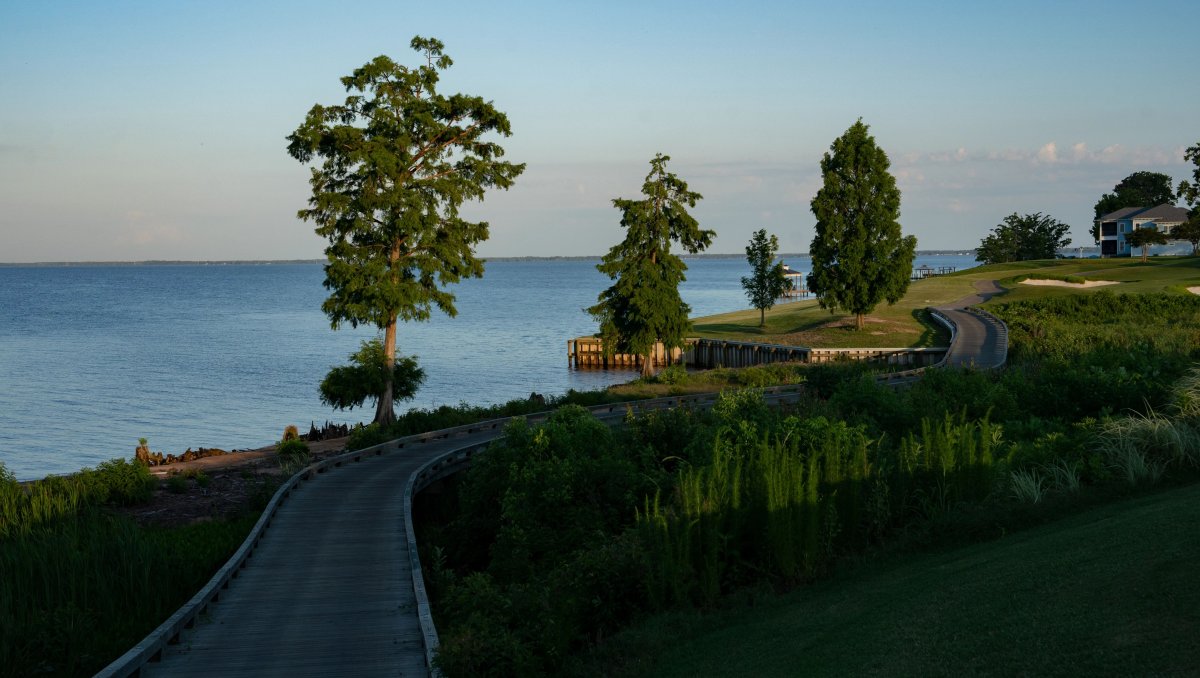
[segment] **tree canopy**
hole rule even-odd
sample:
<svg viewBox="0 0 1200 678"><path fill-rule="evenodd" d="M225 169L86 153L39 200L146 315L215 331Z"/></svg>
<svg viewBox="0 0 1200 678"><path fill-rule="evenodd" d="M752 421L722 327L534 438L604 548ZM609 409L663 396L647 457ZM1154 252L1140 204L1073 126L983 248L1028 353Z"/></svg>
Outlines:
<svg viewBox="0 0 1200 678"><path fill-rule="evenodd" d="M1097 219L1125 207L1152 207L1162 204L1173 204L1177 198L1172 186L1173 179L1166 174L1144 171L1138 171L1127 176L1115 186L1112 193L1104 194L1094 206L1094 215ZM1093 239L1098 243L1100 238L1099 225L1093 222L1092 231Z"/></svg>
<svg viewBox="0 0 1200 678"><path fill-rule="evenodd" d="M1193 178L1191 182L1184 180L1180 182L1178 189L1179 198L1187 202L1191 210L1191 217L1200 216L1200 141L1186 149L1184 156L1186 161L1193 164L1192 174Z"/></svg>
<svg viewBox="0 0 1200 678"><path fill-rule="evenodd" d="M991 234L985 237L976 251L976 259L986 264L1055 258L1058 250L1070 244L1071 240L1066 235L1071 228L1048 215L1040 213L1021 215L1014 213L1004 218L1003 222L994 228Z"/></svg>
<svg viewBox="0 0 1200 678"><path fill-rule="evenodd" d="M883 300L893 304L902 298L909 284L916 245L915 236L903 236L899 222L900 192L889 170L890 162L860 119L832 144L820 163L824 184L810 204L817 221L815 238L810 246L813 269L808 281L821 306L832 311L844 309L856 315L856 327L862 330L865 316Z"/></svg>
<svg viewBox="0 0 1200 678"><path fill-rule="evenodd" d="M1193 211L1188 221L1175 227L1172 231L1172 237L1179 240L1183 240L1188 242L1193 246L1192 254L1195 255L1200 247L1200 210L1193 210Z"/></svg>
<svg viewBox="0 0 1200 678"><path fill-rule="evenodd" d="M765 229L761 229L753 234L750 242L746 249L747 260L751 267L751 276L741 278L741 283L752 306L760 311L760 327L765 325L765 310L772 308L776 300L783 294L787 287L787 280L784 274L783 263L773 261L779 248L777 236L768 234Z"/></svg>
<svg viewBox="0 0 1200 678"><path fill-rule="evenodd" d="M1139 228L1126 235L1126 241L1133 247L1140 247L1142 250L1142 262L1147 261L1149 246L1156 244L1160 245L1168 243L1168 238L1164 233L1152 228Z"/></svg>
<svg viewBox="0 0 1200 678"><path fill-rule="evenodd" d="M413 398L424 379L424 370L417 365L416 357L403 357L392 360L390 364L381 340L376 338L362 342L359 350L350 356L351 365L333 367L321 383L319 390L322 402L336 409L351 409L363 405L367 400L376 401L389 388L394 402Z"/></svg>
<svg viewBox="0 0 1200 678"><path fill-rule="evenodd" d="M605 354L628 353L643 356L642 373L653 373L652 358L655 343L661 341L667 350L681 346L690 326L690 308L679 296L678 285L685 280L686 266L680 257L670 253L673 241L690 253L700 252L711 244L715 231L701 229L698 223L688 212L703 196L688 189L687 183L665 169L670 157L660 154L650 161L651 169L642 187L643 199L635 200L617 198L612 202L621 213L621 224L626 230L625 239L609 251L596 268L616 282L599 295L597 304L586 310L598 321Z"/></svg>
<svg viewBox="0 0 1200 678"><path fill-rule="evenodd" d="M494 138L511 136L508 118L488 101L478 96L438 94L439 72L453 65L440 40L414 37L410 46L424 57L424 63L410 68L381 55L340 80L349 94L342 105L314 105L303 122L288 138L288 153L301 163L319 162L311 170L311 198L297 216L316 225L316 233L327 239L324 286L331 291L322 307L336 330L342 323L375 325L384 332L383 347L388 364L395 361L396 321L428 320L434 307L451 316L456 315L455 296L446 288L464 278L481 277L484 264L474 255L474 246L488 237L489 223L465 221L458 210L465 201L483 199L486 188L509 188L525 166L503 161L504 151ZM394 421L391 385L379 392L375 421L384 424Z"/></svg>

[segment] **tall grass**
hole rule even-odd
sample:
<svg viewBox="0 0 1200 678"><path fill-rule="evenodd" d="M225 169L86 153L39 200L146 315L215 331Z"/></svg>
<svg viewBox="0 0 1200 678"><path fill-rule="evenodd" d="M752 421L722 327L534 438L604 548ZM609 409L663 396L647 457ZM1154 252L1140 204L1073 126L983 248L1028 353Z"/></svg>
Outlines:
<svg viewBox="0 0 1200 678"><path fill-rule="evenodd" d="M79 514L51 522L0 541L0 641L0 671L8 675L90 675L129 648L198 590L212 573L234 551L253 524L254 515L231 522L213 522L172 529L142 529L130 519L87 508Z"/></svg>
<svg viewBox="0 0 1200 678"><path fill-rule="evenodd" d="M18 483L0 462L0 539L27 534L35 528L61 518L72 516L84 508L103 505L130 505L147 501L152 494L156 481L143 464L119 459L102 462L95 470L85 468L80 472L67 476L52 476L26 484Z"/></svg>

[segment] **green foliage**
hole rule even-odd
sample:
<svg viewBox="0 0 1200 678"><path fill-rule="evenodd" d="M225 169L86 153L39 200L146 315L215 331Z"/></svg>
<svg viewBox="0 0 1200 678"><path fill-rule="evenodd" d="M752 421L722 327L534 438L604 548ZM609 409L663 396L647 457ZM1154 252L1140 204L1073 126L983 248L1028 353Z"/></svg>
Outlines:
<svg viewBox="0 0 1200 678"><path fill-rule="evenodd" d="M88 508L67 519L56 520L19 535L0 538L0 648L0 665L6 675L92 675L132 646L193 595L244 539L257 516L249 516L232 521L216 521L170 529L141 528L131 520Z"/></svg>
<svg viewBox="0 0 1200 678"><path fill-rule="evenodd" d="M425 379L424 370L418 366L415 357L400 357L389 361L383 342L376 338L362 342L359 350L350 356L351 365L333 367L321 383L319 389L322 402L336 409L351 409L362 405L368 400L375 402L391 387L391 403L411 399Z"/></svg>
<svg viewBox="0 0 1200 678"><path fill-rule="evenodd" d="M306 442L298 439L282 440L276 443L277 458L281 469L285 476L290 476L304 468L310 463L311 459L309 448Z"/></svg>
<svg viewBox="0 0 1200 678"><path fill-rule="evenodd" d="M1142 260L1146 262L1148 255L1149 245L1162 245L1167 243L1168 239L1166 235L1154 228L1139 228L1126 235L1127 242L1133 247L1138 247L1142 248Z"/></svg>
<svg viewBox="0 0 1200 678"><path fill-rule="evenodd" d="M1098 219L1111 213L1126 207L1152 207L1162 204L1174 204L1176 195L1172 188L1172 178L1166 174L1144 171L1137 171L1126 177L1114 187L1113 193L1103 194L1094 207L1094 218ZM1093 238L1099 243L1099 225L1094 223L1092 229Z"/></svg>
<svg viewBox="0 0 1200 678"><path fill-rule="evenodd" d="M760 311L760 327L765 325L765 311L770 309L787 288L787 280L784 274L783 263L773 261L779 248L777 236L773 235L769 236L764 228L754 233L746 250L747 259L752 271L750 277L741 277L741 283L752 306Z"/></svg>
<svg viewBox="0 0 1200 678"><path fill-rule="evenodd" d="M857 315L857 329L863 329L863 317L883 301L894 304L902 298L909 285L912 262L915 256L916 237L902 235L899 222L900 192L889 170L890 162L860 119L835 141L820 163L824 184L810 204L816 219L816 234L810 246L813 269L808 283L822 307L835 311L843 309Z"/></svg>
<svg viewBox="0 0 1200 678"><path fill-rule="evenodd" d="M1071 227L1047 215L1037 213L1020 216L1014 212L982 240L976 251L976 259L986 264L990 264L1055 258L1058 250L1070 244L1071 240L1067 235Z"/></svg>
<svg viewBox="0 0 1200 678"><path fill-rule="evenodd" d="M488 223L463 220L459 210L465 201L482 200L488 188L509 188L525 166L502 161L504 150L493 138L511 136L509 120L486 99L462 94L443 95L438 92L439 72L453 64L439 40L417 37L410 42L413 49L424 56L425 64L410 68L381 55L341 80L349 94L343 105L314 105L303 122L288 138L288 153L302 163L321 162L312 169L310 206L297 215L316 224L316 233L328 240L325 286L332 294L321 306L333 325L369 323L385 330L384 347L388 365L395 356L396 320L428 320L434 307L451 316L456 315L455 298L445 287L464 278L481 277L484 263L474 255L474 246L488 237ZM381 395L376 420L383 424L393 421L389 387L376 392Z"/></svg>
<svg viewBox="0 0 1200 678"><path fill-rule="evenodd" d="M277 455L281 457L289 457L294 456L307 457L309 453L309 445L303 440L295 439L285 440L277 442L276 447Z"/></svg>
<svg viewBox="0 0 1200 678"><path fill-rule="evenodd" d="M69 518L88 508L103 506L126 506L149 501L157 482L144 465L119 459L102 462L95 470L86 468L75 474L64 476L51 476L26 484L18 483L13 475L0 462L0 540L13 536L26 535L39 526Z"/></svg>
<svg viewBox="0 0 1200 678"><path fill-rule="evenodd" d="M1193 178L1192 183L1185 180L1181 181L1178 188L1178 196L1190 206L1192 218L1200 217L1200 141L1194 145L1186 149L1184 156L1186 162L1190 162L1195 166L1192 170Z"/></svg>
<svg viewBox="0 0 1200 678"><path fill-rule="evenodd" d="M701 229L698 223L688 212L703 196L690 190L685 182L664 168L670 157L660 154L650 161L651 167L642 188L643 200L613 199L613 205L622 212L621 225L627 230L624 240L609 251L596 268L616 282L599 295L598 303L586 310L598 321L605 353L628 353L643 356L642 374L648 375L653 371L649 356L656 342L661 341L667 349L681 347L689 326L690 307L679 297L678 287L685 279L686 266L680 257L670 252L673 241L690 254L700 252L711 244L715 232Z"/></svg>
<svg viewBox="0 0 1200 678"><path fill-rule="evenodd" d="M1175 227L1172 231L1171 236L1174 239L1183 240L1188 242L1193 246L1192 255L1196 255L1200 246L1200 211L1190 216L1188 221Z"/></svg>

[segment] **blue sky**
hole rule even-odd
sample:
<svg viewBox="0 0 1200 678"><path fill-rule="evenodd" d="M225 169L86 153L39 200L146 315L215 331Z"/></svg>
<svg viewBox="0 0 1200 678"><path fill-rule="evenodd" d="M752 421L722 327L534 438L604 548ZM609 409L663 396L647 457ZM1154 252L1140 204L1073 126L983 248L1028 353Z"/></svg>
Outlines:
<svg viewBox="0 0 1200 678"><path fill-rule="evenodd" d="M1200 49L1190 30L1200 23L1200 2L813 3L603 2L454 3L364 2L5 2L0 12L0 261L319 258L324 242L294 216L308 198L307 170L285 154L285 138L314 103L337 103L345 96L337 79L380 53L415 64L408 42L416 34L441 38L456 64L443 75L442 91L484 95L510 116L514 134L505 144L510 159L529 164L516 186L469 207L469 214L492 222L492 238L479 249L486 256L601 254L622 236L612 197L635 197L655 152L672 155L671 168L705 196L694 215L719 235L710 252L741 252L753 229L778 233L784 251L806 251L814 231L809 202L819 186L818 161L833 139L861 116L890 157L903 196L901 222L923 249L970 248L1009 213L1046 212L1073 226L1075 244L1085 244L1094 201L1130 172L1149 169L1184 179L1183 148L1200 141L1200 95L1194 69Z"/></svg>

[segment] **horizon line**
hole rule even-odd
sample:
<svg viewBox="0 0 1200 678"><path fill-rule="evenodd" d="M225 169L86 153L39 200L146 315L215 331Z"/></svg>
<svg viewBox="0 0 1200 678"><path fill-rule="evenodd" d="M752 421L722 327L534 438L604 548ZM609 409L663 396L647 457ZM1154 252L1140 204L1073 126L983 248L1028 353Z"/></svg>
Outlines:
<svg viewBox="0 0 1200 678"><path fill-rule="evenodd" d="M35 266L75 266L164 265L219 265L254 264L258 265L279 264L307 264L324 263L328 259L200 259L196 260L174 259L118 260L37 261L27 262L0 262L1 267ZM483 261L594 260L600 259L605 255L534 255L512 256L480 257ZM935 255L953 254L962 255L974 253L975 248L951 248L949 249L937 249L917 250L916 254ZM745 258L745 253L708 253L686 254L679 255L685 259L714 258ZM778 258L793 257L808 257L809 253L805 252L777 253Z"/></svg>

